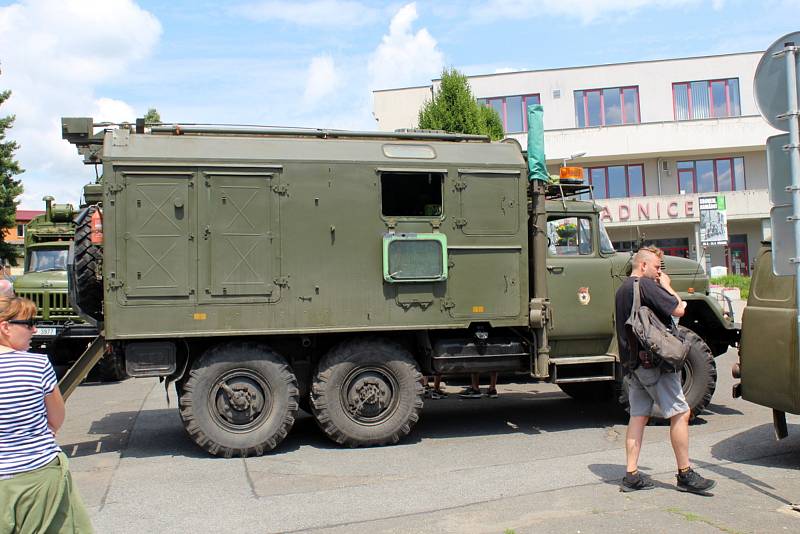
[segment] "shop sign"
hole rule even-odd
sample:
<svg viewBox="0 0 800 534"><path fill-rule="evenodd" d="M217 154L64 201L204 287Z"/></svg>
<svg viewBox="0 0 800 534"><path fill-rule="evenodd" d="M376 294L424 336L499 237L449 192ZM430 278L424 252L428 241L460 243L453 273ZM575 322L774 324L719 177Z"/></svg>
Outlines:
<svg viewBox="0 0 800 534"><path fill-rule="evenodd" d="M643 200L634 202L622 202L612 208L607 206L601 209L601 220L605 222L616 222L662 220L686 218L695 218L694 200L651 201Z"/></svg>

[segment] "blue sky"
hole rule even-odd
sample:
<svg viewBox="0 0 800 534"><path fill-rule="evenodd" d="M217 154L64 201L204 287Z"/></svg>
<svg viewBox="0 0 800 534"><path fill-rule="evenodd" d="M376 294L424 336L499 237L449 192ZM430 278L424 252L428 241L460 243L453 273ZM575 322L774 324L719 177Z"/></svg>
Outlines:
<svg viewBox="0 0 800 534"><path fill-rule="evenodd" d="M376 128L371 113L371 90L429 84L446 65L473 74L763 50L782 35L799 30L800 0L503 0L388 2L355 0L271 1L97 0L32 0L0 3L0 88L15 92L0 114L16 113L18 120L8 136L23 145L17 155L24 168L22 208L39 209L42 195L53 194L59 202L78 203L81 187L93 178L93 169L83 166L73 147L60 140L60 116L93 116L96 120L131 121L155 106L165 121L262 124L363 129Z"/></svg>

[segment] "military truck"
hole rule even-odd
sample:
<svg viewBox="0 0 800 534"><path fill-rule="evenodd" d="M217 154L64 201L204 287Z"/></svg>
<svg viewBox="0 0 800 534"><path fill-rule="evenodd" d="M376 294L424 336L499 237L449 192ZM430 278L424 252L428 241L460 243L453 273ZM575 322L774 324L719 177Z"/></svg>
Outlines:
<svg viewBox="0 0 800 534"><path fill-rule="evenodd" d="M756 259L747 305L742 316L741 342L739 350L739 360L733 367L733 377L741 381L734 384L732 395L773 409L774 433L780 440L788 435L785 413L800 414L800 353L798 349L797 327L796 280L795 276L777 276L773 269L772 243L768 241L763 243Z"/></svg>
<svg viewBox="0 0 800 534"><path fill-rule="evenodd" d="M183 426L198 445L215 455L258 455L276 447L291 429L299 406L307 408L330 439L350 447L395 443L410 432L423 407L422 375L496 371L554 383L576 399L610 398L621 379L613 311L614 292L630 270L630 255L616 253L601 223L596 203L576 199L591 192L586 186L529 181L525 157L518 142L491 142L482 136L417 131L392 133L246 127L106 125L96 134L91 118L63 118L63 137L77 146L86 163L102 166L103 205L91 206L79 218L79 235L96 235L95 244L75 238L70 277L76 307L101 325L105 338L122 352L130 376L158 376L175 383ZM707 405L716 385L714 357L736 341L739 333L708 294L708 279L695 261L666 257L664 266L689 306L682 320L708 342L708 353L687 363L683 380L695 414ZM543 168L543 153L532 153L528 159Z"/></svg>
<svg viewBox="0 0 800 534"><path fill-rule="evenodd" d="M71 204L54 204L53 196L44 196L45 213L35 217L26 225L24 244L25 250L23 274L14 280L14 289L16 294L31 300L37 304L36 329L31 341L31 350L38 353L47 354L59 377L83 353L87 346L98 334L96 327L83 321L72 308L68 297L66 265L69 247L75 232L74 216L75 210ZM108 355L99 362L93 373L98 379L119 380L125 376L120 356Z"/></svg>

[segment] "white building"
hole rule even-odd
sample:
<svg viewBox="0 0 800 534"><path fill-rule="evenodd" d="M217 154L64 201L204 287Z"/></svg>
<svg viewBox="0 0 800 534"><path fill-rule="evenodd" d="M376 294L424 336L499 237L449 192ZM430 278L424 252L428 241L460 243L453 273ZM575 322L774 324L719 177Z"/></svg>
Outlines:
<svg viewBox="0 0 800 534"><path fill-rule="evenodd" d="M723 55L495 74L468 77L477 100L495 108L503 120L507 134L526 146L526 103L540 103L544 106L545 148L551 173L569 156L584 153L570 164L584 166L586 179L594 186L595 197L604 209L603 218L618 250L629 250L640 235L674 255L688 256L714 266L726 266L730 272L748 273L761 241L770 237L765 143L768 136L779 134L759 116L753 93L753 77L762 52ZM438 79L428 86L384 90L374 92L374 114L381 131L416 127L418 111L439 87ZM729 240L728 246L701 247L698 197L723 196L726 202Z"/></svg>

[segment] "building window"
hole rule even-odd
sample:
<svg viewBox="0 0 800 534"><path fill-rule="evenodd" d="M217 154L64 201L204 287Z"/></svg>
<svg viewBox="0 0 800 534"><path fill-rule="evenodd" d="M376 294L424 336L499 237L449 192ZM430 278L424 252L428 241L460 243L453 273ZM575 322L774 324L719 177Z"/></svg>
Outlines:
<svg viewBox="0 0 800 534"><path fill-rule="evenodd" d="M744 161L741 157L708 160L682 161L677 162L678 186L679 193L684 194L733 191L745 190L745 180Z"/></svg>
<svg viewBox="0 0 800 534"><path fill-rule="evenodd" d="M593 186L594 198L600 199L645 196L644 169L642 164L626 165L584 168L584 181Z"/></svg>
<svg viewBox="0 0 800 534"><path fill-rule="evenodd" d="M673 99L675 120L688 120L695 119L733 117L741 115L738 78L727 79L673 83Z"/></svg>
<svg viewBox="0 0 800 534"><path fill-rule="evenodd" d="M578 128L626 124L636 124L641 122L640 117L638 88L637 86L600 89L583 90L575 91L576 124Z"/></svg>
<svg viewBox="0 0 800 534"><path fill-rule="evenodd" d="M528 128L527 121L527 109L528 105L537 104L541 103L539 94L529 94L527 95L516 95L512 96L483 98L477 99L478 103L489 107L496 110L501 119L503 124L504 132L509 133L514 133L527 132Z"/></svg>
<svg viewBox="0 0 800 534"><path fill-rule="evenodd" d="M23 238L25 234L25 225L23 224L18 224L17 227L17 237L19 238Z"/></svg>
<svg viewBox="0 0 800 534"><path fill-rule="evenodd" d="M615 241L613 244L616 251L621 252L637 251L640 246L648 246L652 245L661 249L665 255L687 258L689 258L689 238L669 238L667 239L648 240L640 243L639 241Z"/></svg>

